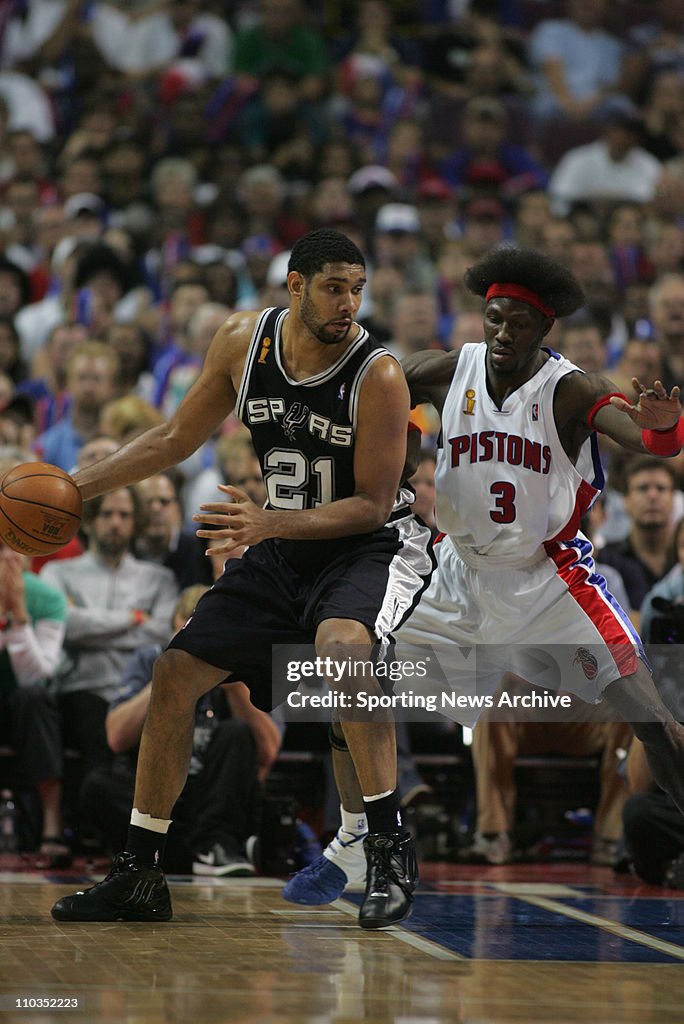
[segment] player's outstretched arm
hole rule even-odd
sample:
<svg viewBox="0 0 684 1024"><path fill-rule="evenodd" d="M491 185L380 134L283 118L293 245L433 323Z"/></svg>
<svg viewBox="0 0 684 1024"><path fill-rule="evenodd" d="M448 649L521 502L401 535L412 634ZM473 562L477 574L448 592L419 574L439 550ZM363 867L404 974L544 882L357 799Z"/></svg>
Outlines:
<svg viewBox="0 0 684 1024"><path fill-rule="evenodd" d="M103 460L77 473L74 478L86 500L111 490L137 482L184 460L208 439L234 407L238 382L256 313L239 313L231 316L215 335L207 354L201 374L189 391L171 419L143 433Z"/></svg>
<svg viewBox="0 0 684 1024"><path fill-rule="evenodd" d="M603 395L597 401L598 407L593 416L593 426L627 449L638 452L647 452L665 457L677 454L684 443L684 425L681 420L682 407L680 400L680 389L676 386L668 393L660 380L655 381L652 386L647 386L634 377L632 383L636 399L631 402L606 388Z"/></svg>
<svg viewBox="0 0 684 1024"><path fill-rule="evenodd" d="M402 365L409 387L412 406L428 401L441 413L446 396L457 364L458 354L452 351L427 350L415 353L402 360Z"/></svg>
<svg viewBox="0 0 684 1024"><path fill-rule="evenodd" d="M574 424L577 440L581 442L593 429L603 433L625 449L638 453L650 453L665 457L677 454L684 444L684 422L681 417L680 389L675 386L668 395L661 381L656 381L652 387L646 387L634 377L633 382L636 399L633 403L618 391L614 383L602 375L577 372L568 375L559 382L554 402L554 411L558 428L564 430Z"/></svg>

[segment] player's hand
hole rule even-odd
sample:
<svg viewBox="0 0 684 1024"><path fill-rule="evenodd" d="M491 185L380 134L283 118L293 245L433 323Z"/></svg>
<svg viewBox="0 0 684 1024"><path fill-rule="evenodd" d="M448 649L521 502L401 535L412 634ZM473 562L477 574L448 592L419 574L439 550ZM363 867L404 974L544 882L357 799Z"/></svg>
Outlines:
<svg viewBox="0 0 684 1024"><path fill-rule="evenodd" d="M272 535L269 529L270 523L269 513L254 503L244 490L230 485L219 485L219 489L229 496L231 500L227 502L206 503L200 506L200 512L193 515L193 520L217 527L213 529L200 529L196 531L197 536L212 541L206 552L207 556L228 554L240 546L248 546L258 543Z"/></svg>
<svg viewBox="0 0 684 1024"><path fill-rule="evenodd" d="M674 385L669 395L661 381L656 379L652 387L647 387L634 377L632 383L637 399L635 404L631 404L623 399L616 396L611 397L610 403L628 415L640 429L666 430L676 425L681 415L680 388Z"/></svg>

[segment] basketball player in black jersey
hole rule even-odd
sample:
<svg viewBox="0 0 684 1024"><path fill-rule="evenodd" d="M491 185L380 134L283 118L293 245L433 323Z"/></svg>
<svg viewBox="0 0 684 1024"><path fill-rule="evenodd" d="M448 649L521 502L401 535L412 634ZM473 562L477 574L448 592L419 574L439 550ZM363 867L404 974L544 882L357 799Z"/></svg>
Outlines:
<svg viewBox="0 0 684 1024"><path fill-rule="evenodd" d="M160 863L174 803L184 786L191 749L195 704L200 696L231 676L248 684L255 706L271 706L271 644L314 643L322 657L352 648L363 658L408 616L426 586L433 566L429 530L410 515L411 490L402 486L409 407L408 388L400 365L355 322L366 277L363 255L349 239L336 231L318 230L300 239L292 250L288 270L289 308L232 314L215 336L200 376L171 420L146 432L110 456L75 475L85 500L150 476L185 459L209 437L234 408L249 428L262 466L269 501L261 509L238 487L222 487L229 501L203 506L202 522L217 528L197 532L214 540L211 552L227 554L235 547L249 545L242 559L230 559L222 577L199 603L193 616L156 662L150 707L141 743L134 804L126 849L116 857L107 879L92 888L58 900L51 913L59 921L169 920L173 910ZM369 831L366 841L367 887L359 918L362 928L382 928L408 916L418 875L411 837L401 826L397 793L394 727L390 721L350 721L342 714L333 742L349 749L360 782Z"/></svg>

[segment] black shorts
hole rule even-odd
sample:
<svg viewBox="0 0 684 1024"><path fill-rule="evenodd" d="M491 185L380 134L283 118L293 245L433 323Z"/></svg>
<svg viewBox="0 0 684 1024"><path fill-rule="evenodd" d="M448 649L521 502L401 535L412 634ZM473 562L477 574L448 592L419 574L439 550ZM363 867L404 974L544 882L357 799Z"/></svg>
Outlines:
<svg viewBox="0 0 684 1024"><path fill-rule="evenodd" d="M385 640L410 614L430 579L434 565L429 528L410 515L371 534L348 538L327 565L312 576L297 572L280 552L278 541L269 539L248 549L241 559L230 559L222 576L201 598L191 619L173 638L168 647L183 650L247 683L254 703L265 710L271 708L272 645L311 645L319 624L329 618L351 619L365 624L378 640Z"/></svg>

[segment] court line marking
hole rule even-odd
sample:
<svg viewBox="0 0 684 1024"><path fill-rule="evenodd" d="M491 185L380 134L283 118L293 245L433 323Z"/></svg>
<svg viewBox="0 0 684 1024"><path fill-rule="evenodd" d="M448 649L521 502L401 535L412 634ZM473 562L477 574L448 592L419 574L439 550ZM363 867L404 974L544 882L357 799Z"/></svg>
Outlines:
<svg viewBox="0 0 684 1024"><path fill-rule="evenodd" d="M393 926L383 929L378 929L377 932L388 935L438 960L451 961L467 961L469 958L447 949L432 941L417 935L399 926ZM348 915L358 917L359 907L340 898L339 898L329 905Z"/></svg>
<svg viewBox="0 0 684 1024"><path fill-rule="evenodd" d="M634 942L668 955L680 960L684 960L684 947L657 938L646 933L603 917L599 915L592 914L551 899L512 892L508 894L523 902L529 903L553 913L558 913L577 921L606 931L621 939ZM501 892L506 892L506 884L501 884L499 888Z"/></svg>

